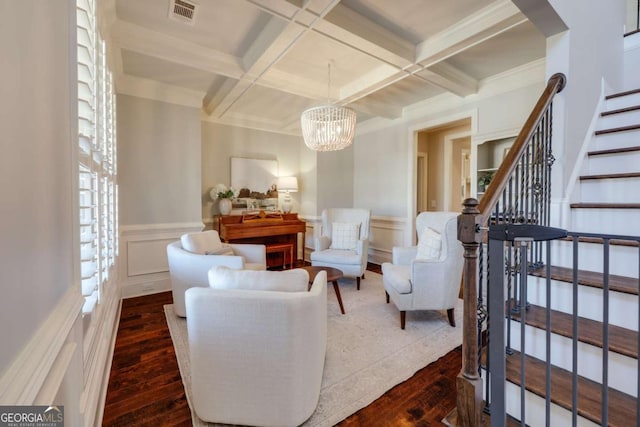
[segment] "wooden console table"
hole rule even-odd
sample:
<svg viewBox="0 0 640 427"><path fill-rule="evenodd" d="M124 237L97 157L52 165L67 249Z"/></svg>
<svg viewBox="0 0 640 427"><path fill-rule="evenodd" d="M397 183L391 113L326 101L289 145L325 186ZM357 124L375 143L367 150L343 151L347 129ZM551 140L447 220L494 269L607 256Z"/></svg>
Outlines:
<svg viewBox="0 0 640 427"><path fill-rule="evenodd" d="M228 243L248 243L263 244L268 247L278 245L292 245L293 256L291 260L292 265L294 256L297 260L298 233L302 233L303 245L305 240L306 223L298 218L297 213L274 215L270 214L262 216L258 215L232 215L219 217L218 226L218 232L222 240ZM286 257L283 249L270 251L267 256L267 266L272 267L285 265Z"/></svg>

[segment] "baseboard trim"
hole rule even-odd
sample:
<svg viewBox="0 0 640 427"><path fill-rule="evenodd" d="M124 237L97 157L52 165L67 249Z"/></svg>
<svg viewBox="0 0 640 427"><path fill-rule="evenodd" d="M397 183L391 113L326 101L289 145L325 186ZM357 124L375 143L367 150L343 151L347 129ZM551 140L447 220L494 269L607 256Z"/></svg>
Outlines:
<svg viewBox="0 0 640 427"><path fill-rule="evenodd" d="M79 288L75 287L70 287L48 317L42 324L27 344L14 360L0 380L0 401L20 405L33 405L46 382L71 333L73 326L81 315L82 306L84 301Z"/></svg>
<svg viewBox="0 0 640 427"><path fill-rule="evenodd" d="M125 299L147 295L163 292L171 290L171 283L169 274L165 273L160 277L149 279L135 283L130 283L126 286L122 288L122 298Z"/></svg>

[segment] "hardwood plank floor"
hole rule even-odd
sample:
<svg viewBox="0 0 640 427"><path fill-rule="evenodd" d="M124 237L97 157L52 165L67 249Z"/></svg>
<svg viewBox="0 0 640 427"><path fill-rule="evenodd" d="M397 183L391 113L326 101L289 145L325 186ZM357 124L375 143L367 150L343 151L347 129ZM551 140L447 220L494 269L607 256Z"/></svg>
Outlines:
<svg viewBox="0 0 640 427"><path fill-rule="evenodd" d="M191 418L173 346L164 315L163 306L172 303L171 292L157 294L123 300L122 308L106 399L103 421L103 426L191 426ZM430 365L417 372L413 377L391 389L373 403L352 415L337 425L345 427L372 426L431 426L442 425L441 421L456 405L456 377L461 367L461 349L457 348ZM368 270L380 273L380 267L369 264Z"/></svg>

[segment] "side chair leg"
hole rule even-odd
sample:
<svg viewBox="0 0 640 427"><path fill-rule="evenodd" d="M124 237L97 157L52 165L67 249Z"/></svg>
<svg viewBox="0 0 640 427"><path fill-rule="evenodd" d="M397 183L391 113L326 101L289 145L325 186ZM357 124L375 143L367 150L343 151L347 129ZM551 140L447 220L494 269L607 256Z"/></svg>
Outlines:
<svg viewBox="0 0 640 427"><path fill-rule="evenodd" d="M388 304L390 301L390 297L388 293L388 292L385 291L386 297L386 303Z"/></svg>
<svg viewBox="0 0 640 427"><path fill-rule="evenodd" d="M451 326L454 327L456 326L454 313L454 309L452 308L447 310L448 319Z"/></svg>
<svg viewBox="0 0 640 427"><path fill-rule="evenodd" d="M357 290L360 290L360 282L361 278L359 276L356 278L357 282Z"/></svg>
<svg viewBox="0 0 640 427"><path fill-rule="evenodd" d="M401 329L403 330L405 329L406 317L406 311L400 311Z"/></svg>

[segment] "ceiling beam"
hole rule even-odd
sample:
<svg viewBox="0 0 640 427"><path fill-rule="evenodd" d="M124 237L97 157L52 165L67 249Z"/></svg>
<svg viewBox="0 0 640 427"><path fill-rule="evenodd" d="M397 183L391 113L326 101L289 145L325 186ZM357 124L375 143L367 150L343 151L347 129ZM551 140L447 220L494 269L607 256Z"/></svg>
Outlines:
<svg viewBox="0 0 640 427"><path fill-rule="evenodd" d="M416 77L421 78L428 82L457 95L463 97L476 93L478 89L478 81L472 77L453 66L445 62L440 62L414 74Z"/></svg>
<svg viewBox="0 0 640 427"><path fill-rule="evenodd" d="M474 14L464 19L456 24L420 43L416 48L416 62L425 67L429 67L467 49L481 42L496 36L526 21L526 18L510 0L498 0Z"/></svg>
<svg viewBox="0 0 640 427"><path fill-rule="evenodd" d="M171 85L153 80L138 77L119 73L114 73L114 84L117 94L127 95L185 106L201 109L204 93L181 87Z"/></svg>
<svg viewBox="0 0 640 427"><path fill-rule="evenodd" d="M244 71L241 58L195 44L119 20L113 26L111 35L113 42L122 48L145 55L184 65L189 67L238 79L243 75Z"/></svg>
<svg viewBox="0 0 640 427"><path fill-rule="evenodd" d="M308 28L295 23L296 16L303 12L306 4L297 10L289 22L283 22L281 18L273 16L247 51L243 57L244 73L238 80L233 88L215 105L210 102L205 108L213 117L221 117L255 84L297 43ZM340 0L323 0L322 6L322 13L314 18L311 25L318 21L338 4ZM262 4L266 1L252 0L251 4Z"/></svg>

